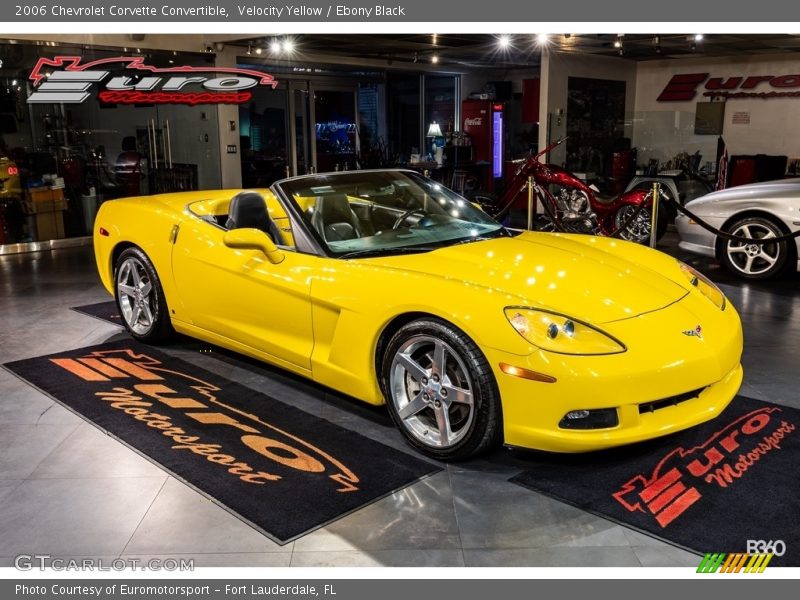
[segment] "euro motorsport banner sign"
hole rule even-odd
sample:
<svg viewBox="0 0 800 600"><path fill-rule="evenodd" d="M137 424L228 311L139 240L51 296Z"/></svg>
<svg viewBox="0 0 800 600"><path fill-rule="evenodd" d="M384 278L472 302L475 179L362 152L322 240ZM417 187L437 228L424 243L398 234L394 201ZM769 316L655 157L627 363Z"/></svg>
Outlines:
<svg viewBox="0 0 800 600"><path fill-rule="evenodd" d="M252 98L251 89L259 87L274 88L279 84L271 74L244 68L179 66L159 67L148 64L145 58L120 56L83 62L82 56L58 56L54 58L40 58L29 76L35 91L27 99L28 104L51 103L78 104L85 102L96 89L98 99L104 104L244 104Z"/></svg>

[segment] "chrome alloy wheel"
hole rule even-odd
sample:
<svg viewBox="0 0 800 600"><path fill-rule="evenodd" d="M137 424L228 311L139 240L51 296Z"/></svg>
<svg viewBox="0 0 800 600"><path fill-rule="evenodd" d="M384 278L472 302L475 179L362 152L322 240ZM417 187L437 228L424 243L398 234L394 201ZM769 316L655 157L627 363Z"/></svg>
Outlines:
<svg viewBox="0 0 800 600"><path fill-rule="evenodd" d="M783 245L779 243L756 244L752 243L732 241L728 240L726 244L726 252L731 265L745 275L755 276L764 274L771 270L782 257ZM731 233L735 236L761 240L777 237L775 231L760 222L749 222L736 227Z"/></svg>
<svg viewBox="0 0 800 600"><path fill-rule="evenodd" d="M144 266L141 261L133 257L128 257L119 268L116 280L116 287L121 313L128 327L135 333L139 335L146 335L153 326L157 312L157 301L153 289L153 285Z"/></svg>
<svg viewBox="0 0 800 600"><path fill-rule="evenodd" d="M471 380L464 362L455 350L440 339L425 335L418 335L410 338L399 348L393 358L389 381L392 401L405 429L415 438L424 444L436 448L449 448L461 441L468 433L475 417L475 408Z"/></svg>
<svg viewBox="0 0 800 600"><path fill-rule="evenodd" d="M651 222L651 210L644 207L629 225L623 230L619 234L622 239L638 243L646 243L650 240ZM614 223L615 229L619 229L639 208L632 205L625 205L618 210L614 217Z"/></svg>

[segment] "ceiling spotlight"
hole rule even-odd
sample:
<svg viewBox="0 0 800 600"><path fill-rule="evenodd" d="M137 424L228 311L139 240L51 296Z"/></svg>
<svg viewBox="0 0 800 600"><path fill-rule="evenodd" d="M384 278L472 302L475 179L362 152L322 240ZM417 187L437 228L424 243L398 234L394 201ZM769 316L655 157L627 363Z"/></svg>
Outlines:
<svg viewBox="0 0 800 600"><path fill-rule="evenodd" d="M690 48L691 52L695 52L697 50L697 46L696 42L693 41L690 46Z"/></svg>
<svg viewBox="0 0 800 600"><path fill-rule="evenodd" d="M431 57L431 63L436 64L440 63L439 62L439 58L438 54L434 53Z"/></svg>
<svg viewBox="0 0 800 600"><path fill-rule="evenodd" d="M501 49L507 49L509 48L511 44L511 40L510 36L506 35L500 35L497 41L498 45Z"/></svg>
<svg viewBox="0 0 800 600"><path fill-rule="evenodd" d="M281 49L281 45L277 40L273 40L270 44L269 49L270 47L270 52L273 54L277 54L279 53Z"/></svg>
<svg viewBox="0 0 800 600"><path fill-rule="evenodd" d="M434 46L437 45L438 41L438 35L434 33L433 35L432 33L432 43Z"/></svg>
<svg viewBox="0 0 800 600"><path fill-rule="evenodd" d="M614 48L621 48L622 46L622 41L618 39L614 41Z"/></svg>
<svg viewBox="0 0 800 600"><path fill-rule="evenodd" d="M294 41L290 39L286 39L283 43L282 48L285 54L291 54L293 53L295 49L295 45Z"/></svg>
<svg viewBox="0 0 800 600"><path fill-rule="evenodd" d="M257 47L255 50L255 52L258 56L259 55L262 53L262 49L261 47Z"/></svg>
<svg viewBox="0 0 800 600"><path fill-rule="evenodd" d="M251 55L252 53L252 45L249 43L248 42L246 53L247 55Z"/></svg>
<svg viewBox="0 0 800 600"><path fill-rule="evenodd" d="M694 36L694 40L697 42L701 41L704 39L704 35L702 34L697 34Z"/></svg>
<svg viewBox="0 0 800 600"><path fill-rule="evenodd" d="M540 33L536 35L536 40L537 44L542 45L547 44L547 43L549 39L549 34L545 33Z"/></svg>
<svg viewBox="0 0 800 600"><path fill-rule="evenodd" d="M11 83L12 86L17 86L18 81L16 80L18 79L13 79Z"/></svg>

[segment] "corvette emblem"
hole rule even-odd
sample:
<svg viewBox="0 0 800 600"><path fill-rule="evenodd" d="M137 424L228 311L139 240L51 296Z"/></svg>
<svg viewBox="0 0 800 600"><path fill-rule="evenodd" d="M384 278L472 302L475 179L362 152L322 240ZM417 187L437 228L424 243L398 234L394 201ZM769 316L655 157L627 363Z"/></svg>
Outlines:
<svg viewBox="0 0 800 600"><path fill-rule="evenodd" d="M697 325L694 329L688 330L683 331L682 333L687 336L692 337L696 337L702 340L702 329L701 325Z"/></svg>

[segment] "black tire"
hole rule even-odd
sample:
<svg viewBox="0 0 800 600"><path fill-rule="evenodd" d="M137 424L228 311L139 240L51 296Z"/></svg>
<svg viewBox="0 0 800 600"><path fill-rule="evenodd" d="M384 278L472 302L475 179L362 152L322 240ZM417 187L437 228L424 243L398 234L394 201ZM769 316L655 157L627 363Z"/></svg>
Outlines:
<svg viewBox="0 0 800 600"><path fill-rule="evenodd" d="M466 459L486 451L502 442L502 414L499 391L492 371L485 357L476 344L463 332L450 323L431 317L410 322L399 329L386 344L380 362L380 384L392 419L411 445L423 454L436 459L450 461ZM439 373L434 358L437 348L443 348L444 376L437 378ZM452 440L442 434L441 420L446 412L446 422L452 431ZM412 395L415 403L414 407L423 406L407 416L401 416L401 410L412 408ZM414 363L399 362L399 354L411 359Z"/></svg>
<svg viewBox="0 0 800 600"><path fill-rule="evenodd" d="M134 339L151 344L161 344L171 339L175 333L172 326L166 301L157 273L151 261L143 251L135 246L122 251L115 264L114 273L114 288L117 307L125 327ZM130 294L122 290L134 288L136 281L142 282L138 294L134 293ZM148 293L142 293L147 290L148 283L150 287Z"/></svg>
<svg viewBox="0 0 800 600"><path fill-rule="evenodd" d="M786 270L791 263L789 259L794 256L794 249L788 240L778 243L758 245L720 239L718 243L720 259L722 263L730 272L739 277L750 280L762 280L776 277ZM754 216L740 219L728 225L725 231L736 236L762 238L767 235L778 237L786 234L778 224L768 217Z"/></svg>

